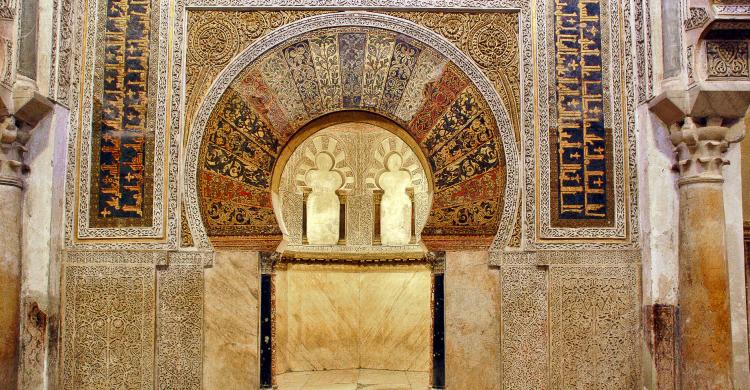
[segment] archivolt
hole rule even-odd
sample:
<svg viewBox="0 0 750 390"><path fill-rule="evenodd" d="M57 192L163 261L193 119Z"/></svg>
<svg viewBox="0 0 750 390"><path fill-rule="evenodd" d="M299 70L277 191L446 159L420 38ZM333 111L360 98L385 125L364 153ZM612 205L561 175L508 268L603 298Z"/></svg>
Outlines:
<svg viewBox="0 0 750 390"><path fill-rule="evenodd" d="M220 154L220 161L233 161L232 150L224 150L208 143L205 137L220 133L224 144L231 138L224 131L230 127L251 126L254 134L240 134L266 152L271 157L260 161L234 163L240 166L257 167L270 164L270 168L259 169L258 178L271 171L276 157L289 137L306 123L328 113L343 110L366 110L385 116L403 126L420 144L435 172L436 184L436 199L433 209L444 213L431 219L433 235L459 236L477 233L505 242L518 206L519 176L519 155L507 109L485 76L465 54L434 32L408 21L391 16L362 12L344 12L310 17L282 27L255 42L233 60L215 81L202 104L192 125L186 151L184 175L186 212L194 241L197 247L211 247L202 217L199 190L202 165L217 166L206 163L207 147L214 147L213 156ZM312 72L312 79L320 79L313 69L303 69L306 61L313 61L309 54L312 37L355 35L361 33L382 40L391 68L396 73L384 75L382 93L374 97L376 104L367 104L361 99L354 103L343 98L333 104L322 101L319 107L305 107L302 117L274 121L272 112L259 113L255 119L264 127L259 130L255 124L248 124L247 116L234 114L252 109L248 103L246 108L237 106L258 100L267 108L266 97L251 96L247 100L238 95L259 88L252 81L253 66L262 69L259 64L274 56L284 65L298 88L293 92L302 95L306 93L298 84L308 82L303 74ZM407 84L391 86L400 92L396 99L390 95L387 85L391 79L407 83L397 67L417 67L408 56L420 51L435 53L434 64L439 65L443 56L446 75L452 68L458 71L456 77L468 79L467 85L455 91L449 101L444 102L438 116L431 114L432 126L420 131L414 123L421 107L408 107L399 100L409 93ZM471 195L483 189L488 181L500 187L497 200L503 207L492 212L496 214L492 232L486 231L488 225L481 225L472 220L471 213L487 206L487 202L465 203L472 200ZM434 98L422 97L426 101L438 101L444 96L441 85L450 84L450 80L435 79L425 81L424 89L432 88L436 94ZM494 161L472 161L495 152ZM251 82L240 88L232 88L234 83L242 83L246 77ZM242 178L232 177L234 185L245 185ZM234 170L222 166L223 172L206 170L211 175ZM298 96L303 105L312 101L306 96ZM484 175L482 169L490 171L496 169L504 172ZM280 109L290 111L290 107L276 103ZM454 199L462 199L464 204L456 205ZM319 81L310 88L322 88ZM494 164L488 169L481 164ZM269 224L261 218L259 224ZM226 106L235 111L227 113ZM244 179L251 184L253 179Z"/></svg>

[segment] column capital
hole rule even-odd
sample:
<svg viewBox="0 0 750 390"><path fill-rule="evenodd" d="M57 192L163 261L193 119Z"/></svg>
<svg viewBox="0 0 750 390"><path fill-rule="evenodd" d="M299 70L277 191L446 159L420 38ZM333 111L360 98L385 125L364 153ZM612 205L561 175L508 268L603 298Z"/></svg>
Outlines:
<svg viewBox="0 0 750 390"><path fill-rule="evenodd" d="M27 172L28 168L23 162L23 155L27 150L25 145L28 140L30 135L28 129L23 128L19 129L13 116L8 115L0 118L0 186L13 186L23 188L23 175Z"/></svg>
<svg viewBox="0 0 750 390"><path fill-rule="evenodd" d="M732 126L726 126L722 117L710 117L703 120L687 116L683 119L682 124L676 123L670 127L670 137L673 144L677 160L676 166L680 173L680 185L699 182L723 182L722 167L730 162L723 157L730 143L739 142L744 136L744 121L740 121Z"/></svg>

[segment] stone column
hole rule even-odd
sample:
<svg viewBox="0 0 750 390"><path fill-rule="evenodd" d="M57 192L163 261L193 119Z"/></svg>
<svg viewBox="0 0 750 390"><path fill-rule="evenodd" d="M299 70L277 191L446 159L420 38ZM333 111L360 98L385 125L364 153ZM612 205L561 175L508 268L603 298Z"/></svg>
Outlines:
<svg viewBox="0 0 750 390"><path fill-rule="evenodd" d="M722 126L721 118L709 118L704 126L697 126L691 117L687 117L682 126L673 125L670 138L675 146L680 174L679 185L680 208L679 221L679 339L680 381L682 389L732 389L732 342L725 235L725 212L724 207L722 166L729 162L722 157L729 144L730 128Z"/></svg>
<svg viewBox="0 0 750 390"><path fill-rule="evenodd" d="M23 146L28 139L29 132L18 130L15 125L15 119L11 116L6 116L0 124L0 297L2 304L0 304L0 389L16 389L18 363L21 275L21 214L23 183L22 178L25 168L22 162L23 153L27 150Z"/></svg>

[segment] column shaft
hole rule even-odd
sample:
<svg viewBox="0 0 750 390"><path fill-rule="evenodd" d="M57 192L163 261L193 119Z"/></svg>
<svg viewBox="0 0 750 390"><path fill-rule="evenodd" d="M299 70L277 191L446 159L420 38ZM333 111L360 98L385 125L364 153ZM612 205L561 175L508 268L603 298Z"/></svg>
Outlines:
<svg viewBox="0 0 750 390"><path fill-rule="evenodd" d="M12 185L0 184L0 342L0 389L16 389L18 373L18 358L21 276L20 264L21 258L21 223L22 189Z"/></svg>
<svg viewBox="0 0 750 390"><path fill-rule="evenodd" d="M680 172L679 187L680 202L679 235L679 305L678 340L680 371L680 388L685 389L723 390L733 388L732 367L732 340L725 230L726 226L724 204L722 167L729 162L723 157L733 136L733 130L723 125L724 119L715 117L708 118L700 126L690 117L686 117L683 126L673 126L670 133L677 157L677 166Z"/></svg>
<svg viewBox="0 0 750 390"><path fill-rule="evenodd" d="M725 237L723 194L721 178L706 182L684 182L680 187L680 236L679 253L680 261L679 284L680 329L681 337L679 344L681 372L681 388L686 389L732 389L732 342Z"/></svg>

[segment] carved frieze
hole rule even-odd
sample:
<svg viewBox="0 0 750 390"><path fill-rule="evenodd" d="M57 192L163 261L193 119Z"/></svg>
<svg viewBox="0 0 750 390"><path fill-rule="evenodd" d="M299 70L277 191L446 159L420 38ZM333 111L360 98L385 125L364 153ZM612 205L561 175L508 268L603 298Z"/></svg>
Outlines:
<svg viewBox="0 0 750 390"><path fill-rule="evenodd" d="M731 40L717 41L711 40L706 42L707 70L708 76L718 78L745 78L750 77L750 58L748 55L748 42L740 40Z"/></svg>
<svg viewBox="0 0 750 390"><path fill-rule="evenodd" d="M684 22L686 30L690 30L702 27L709 21L709 16L706 8L700 7L690 7L689 12L689 16Z"/></svg>
<svg viewBox="0 0 750 390"><path fill-rule="evenodd" d="M530 266L522 267L501 267L502 309L501 313L502 323L502 351L501 362L503 370L503 389L547 389L548 356L549 352L547 324L549 320L547 306L548 293L547 274L545 269Z"/></svg>

